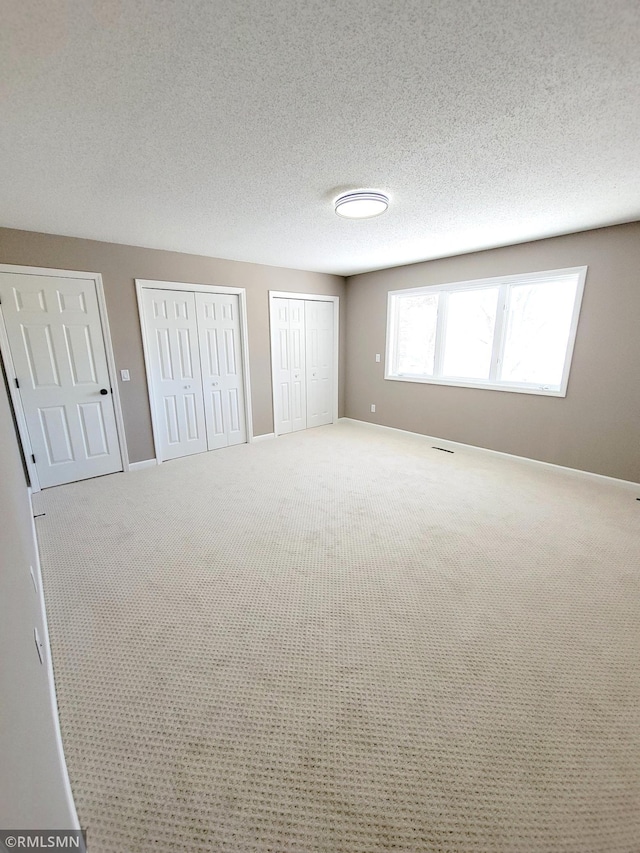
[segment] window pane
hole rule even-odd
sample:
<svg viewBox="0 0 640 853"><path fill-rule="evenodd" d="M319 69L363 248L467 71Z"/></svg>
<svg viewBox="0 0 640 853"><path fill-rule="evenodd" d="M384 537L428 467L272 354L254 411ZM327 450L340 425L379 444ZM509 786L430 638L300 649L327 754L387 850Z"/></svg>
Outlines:
<svg viewBox="0 0 640 853"><path fill-rule="evenodd" d="M537 284L515 285L510 288L509 305L505 348L500 378L504 381L547 385L558 388L561 382L577 286L577 281L573 279Z"/></svg>
<svg viewBox="0 0 640 853"><path fill-rule="evenodd" d="M438 302L438 294L396 297L397 323L397 374L433 375Z"/></svg>
<svg viewBox="0 0 640 853"><path fill-rule="evenodd" d="M488 379L490 371L499 287L483 288L449 293L448 302L443 369L443 374L450 377Z"/></svg>

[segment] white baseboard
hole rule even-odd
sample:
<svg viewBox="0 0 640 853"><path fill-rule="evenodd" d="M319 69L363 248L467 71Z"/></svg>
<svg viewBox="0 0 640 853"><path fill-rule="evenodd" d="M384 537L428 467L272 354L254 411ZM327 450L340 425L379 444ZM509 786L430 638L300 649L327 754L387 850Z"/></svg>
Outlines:
<svg viewBox="0 0 640 853"><path fill-rule="evenodd" d="M34 556L38 601L42 626L43 630L41 639L44 653L44 663L46 671L50 704L50 710L53 720L53 724L60 774L62 778L64 794L69 814L73 823L71 829L80 830L80 826L69 777L64 751L58 713L58 708L49 637L49 633L38 544L32 499L32 490L28 487L28 497L31 510L31 529L34 547Z"/></svg>
<svg viewBox="0 0 640 853"><path fill-rule="evenodd" d="M252 443L275 438L275 432L253 436Z"/></svg>
<svg viewBox="0 0 640 853"><path fill-rule="evenodd" d="M129 464L129 471L141 470L145 468L157 466L157 458L154 458L132 463Z"/></svg>
<svg viewBox="0 0 640 853"><path fill-rule="evenodd" d="M640 489L640 483L621 479L579 469L562 466L556 464L478 446L472 445L392 427L351 418L345 417L340 421L348 421L379 429L398 432L419 437L449 448L461 448L501 457L520 461L531 465L545 467L580 477L598 481L605 481L612 485L620 486L633 491Z"/></svg>

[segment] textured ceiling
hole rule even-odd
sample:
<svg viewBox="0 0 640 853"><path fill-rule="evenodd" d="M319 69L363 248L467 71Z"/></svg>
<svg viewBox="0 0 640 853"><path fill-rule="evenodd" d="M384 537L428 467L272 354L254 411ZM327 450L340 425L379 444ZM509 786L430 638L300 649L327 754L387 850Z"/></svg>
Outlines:
<svg viewBox="0 0 640 853"><path fill-rule="evenodd" d="M4 0L0 39L0 225L291 267L347 274L640 218L640 4L635 0L568 2L564 0L434 0L75 0ZM350 188L381 188L391 196L390 210L380 218L353 222L335 216L331 200Z"/></svg>

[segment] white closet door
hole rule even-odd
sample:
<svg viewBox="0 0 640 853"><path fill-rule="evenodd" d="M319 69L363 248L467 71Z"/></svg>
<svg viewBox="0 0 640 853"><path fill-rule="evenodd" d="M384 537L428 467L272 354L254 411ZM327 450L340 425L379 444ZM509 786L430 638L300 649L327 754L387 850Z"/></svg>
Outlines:
<svg viewBox="0 0 640 853"><path fill-rule="evenodd" d="M41 487L47 487L120 471L122 466L102 329L94 280L19 273L0 273L0 295L9 343L36 468Z"/></svg>
<svg viewBox="0 0 640 853"><path fill-rule="evenodd" d="M305 301L292 299L289 301L291 374L292 426L293 431L301 430L307 428L306 409L306 401L305 344Z"/></svg>
<svg viewBox="0 0 640 853"><path fill-rule="evenodd" d="M271 322L272 376L274 395L274 426L276 435L292 432L291 397L291 374L290 351L289 318L289 299L277 298L273 300Z"/></svg>
<svg viewBox="0 0 640 853"><path fill-rule="evenodd" d="M304 325L304 301L276 297L273 301L271 322L272 360L272 368L274 387L274 419L275 431L278 435L306 428L306 407Z"/></svg>
<svg viewBox="0 0 640 853"><path fill-rule="evenodd" d="M308 428L332 423L333 382L334 370L334 342L333 338L334 322L334 303L323 301L305 301L306 391L306 423Z"/></svg>
<svg viewBox="0 0 640 853"><path fill-rule="evenodd" d="M158 458L166 460L206 451L207 447L195 299L194 293L144 288L143 300L152 386L150 392L156 415L156 428L160 445Z"/></svg>
<svg viewBox="0 0 640 853"><path fill-rule="evenodd" d="M237 294L199 293L195 293L201 363L205 418L209 450L246 442L243 368L239 311L239 298Z"/></svg>

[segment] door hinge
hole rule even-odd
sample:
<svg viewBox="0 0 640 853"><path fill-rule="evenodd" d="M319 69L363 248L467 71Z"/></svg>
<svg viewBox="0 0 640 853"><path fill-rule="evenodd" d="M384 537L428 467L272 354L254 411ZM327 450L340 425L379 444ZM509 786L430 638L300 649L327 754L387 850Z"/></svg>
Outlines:
<svg viewBox="0 0 640 853"><path fill-rule="evenodd" d="M36 459L34 454L31 454L31 458L34 465L36 463Z"/></svg>
<svg viewBox="0 0 640 853"><path fill-rule="evenodd" d="M17 388L19 388L20 387L18 378L17 377L15 378L14 379L16 387Z"/></svg>

